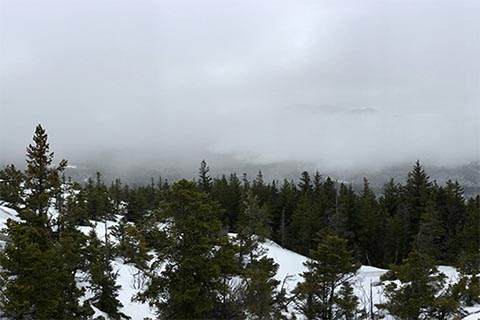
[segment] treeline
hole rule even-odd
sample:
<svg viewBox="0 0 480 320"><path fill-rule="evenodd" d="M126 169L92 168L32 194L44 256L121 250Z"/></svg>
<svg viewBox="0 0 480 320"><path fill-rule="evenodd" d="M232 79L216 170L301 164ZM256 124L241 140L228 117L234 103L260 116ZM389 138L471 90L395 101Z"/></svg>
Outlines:
<svg viewBox="0 0 480 320"><path fill-rule="evenodd" d="M292 180L265 182L261 172L251 181L244 175L240 178L235 174L212 178L207 165L203 160L199 170L199 176L196 180L196 190L207 194L222 207L221 221L224 229L229 232L239 232L239 221L244 210L244 203L250 193L256 197L262 214L255 218L256 223L262 224L262 234L286 248L306 255L317 246L316 234L324 228L329 228L340 237L348 241L348 246L354 253L354 259L358 263L381 267L400 262L413 250L428 254L439 263L453 265L463 256L475 252L479 246L479 195L465 200L462 187L458 182L449 181L440 186L430 179L419 162L415 163L404 184L391 180L384 185L383 192L378 196L372 191L366 177L361 192L355 192L351 185L337 182L328 177L324 178L317 171L313 176L303 171L297 184ZM158 208L170 186L166 180L159 178L144 186L128 186L117 179L108 186L103 182L101 174L97 173L95 179L90 179L83 185L63 178L63 187L78 193L78 219L83 223L93 219L120 214L129 222L140 224L148 220L149 213ZM0 170L0 199L17 209L23 201L25 183L23 173L12 164ZM64 205L60 192L57 196L57 206L61 210Z"/></svg>
<svg viewBox="0 0 480 320"><path fill-rule="evenodd" d="M366 317L371 310L359 310L350 281L361 263L383 267L393 264L384 281L400 280L405 286L387 285L386 290L389 301L379 307L402 319L418 319L423 314L442 320L460 312L462 304L480 303L478 276L480 197L464 199L461 185L450 180L442 187L431 181L418 161L403 184L390 180L379 197L374 194L365 178L362 192L357 193L349 185L303 171L297 183L290 180L266 182L260 172L253 180L235 174L212 178L205 160L201 162L198 178L193 181L182 180L172 184L159 178L144 186L128 186L117 180L106 186L100 173L82 185L62 175L67 161L53 167L45 130L38 125L33 142L27 150L27 169L23 172L11 165L0 170L0 200L19 212L20 221L8 220L6 232L7 241L0 259L0 309L6 317L17 319L78 319L91 317L96 307L115 319L127 318L120 310L117 281L111 265L113 257L120 257L140 270L138 277L145 287L134 299L150 303L161 319L245 319L281 319L294 309L309 319L355 319ZM284 247L311 257L302 281L290 295L274 277L279 266L266 256L260 245L268 237ZM458 266L463 275L459 284L445 289L445 280L435 267L439 263ZM90 227L109 220L119 221L112 233L101 240L93 230L87 235L79 231L80 226ZM87 289L91 297L80 303ZM419 296L408 294L410 286ZM85 286L77 287L79 276Z"/></svg>

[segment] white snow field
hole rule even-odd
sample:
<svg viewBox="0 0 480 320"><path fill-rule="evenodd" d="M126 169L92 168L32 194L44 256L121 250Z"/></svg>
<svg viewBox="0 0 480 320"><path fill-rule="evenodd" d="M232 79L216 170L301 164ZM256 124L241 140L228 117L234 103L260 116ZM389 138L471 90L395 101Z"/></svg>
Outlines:
<svg viewBox="0 0 480 320"><path fill-rule="evenodd" d="M155 314L146 303L132 302L131 299L140 289L141 284L137 282L139 278L135 276L139 271L133 264L125 264L121 258L117 258L112 263L113 268L118 273L117 284L122 286L118 297L123 305L122 312L130 317L134 320L141 320L147 318L155 319ZM273 241L267 240L262 245L265 250L267 255L272 258L279 264L279 268L276 278L281 281L281 286L285 279L285 288L289 291L293 290L301 278L300 274L305 270L303 263L308 259L306 257L281 247ZM364 307L368 310L373 298L373 307L376 311L375 304L385 301L383 294L383 287L379 281L380 276L388 270L362 265L353 281L355 295L356 294L359 298L362 309ZM13 219L18 220L17 213L13 210L4 206L0 206L0 229L4 229L7 219ZM107 221L107 228L105 228L105 223L95 222L95 229L99 238L104 239L106 230L110 233L112 227L116 225L118 221ZM474 307L466 308L466 311L470 314L462 320L480 320L480 305ZM446 266L439 266L439 270L447 275L449 281L456 281L458 274L454 268ZM99 310L96 310L95 316L103 316L107 319L109 317ZM82 274L78 274L79 287L86 285L82 281ZM91 227L81 227L80 230L86 234L90 231ZM109 235L109 240L115 242L113 235ZM85 299L89 297L91 293L87 292ZM0 240L2 248L4 244L3 240ZM387 320L392 319L391 317L386 317ZM300 320L301 316L297 315Z"/></svg>

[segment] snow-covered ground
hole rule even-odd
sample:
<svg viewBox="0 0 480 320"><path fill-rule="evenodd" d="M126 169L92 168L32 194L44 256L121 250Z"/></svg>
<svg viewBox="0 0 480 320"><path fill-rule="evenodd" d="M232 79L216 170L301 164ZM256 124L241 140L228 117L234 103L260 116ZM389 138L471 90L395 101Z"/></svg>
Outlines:
<svg viewBox="0 0 480 320"><path fill-rule="evenodd" d="M132 302L131 299L139 290L140 286L138 274L138 270L133 264L125 264L122 259L117 258L112 263L114 270L118 273L117 284L122 286L118 297L123 305L122 312L134 319L155 318L155 315L146 303ZM272 241L268 240L262 243L267 255L272 258L279 264L279 268L276 278L282 282L285 280L285 287L288 291L292 290L301 279L300 274L306 270L303 264L307 259L306 257L291 251L283 248ZM359 298L362 307L368 307L372 298L374 305L384 301L383 292L383 286L379 281L380 276L388 271L370 266L361 266L356 276L353 281L355 293ZM0 229L4 229L7 219L18 219L15 210L0 205ZM104 223L97 222L94 227L99 238L103 240L106 231L110 233L112 227L116 225L116 221L107 221L107 229ZM459 275L454 268L446 266L439 266L439 270L447 275L449 281L455 281ZM475 307L465 308L470 315L462 320L480 320L480 305ZM91 227L81 227L80 230L86 234L90 231ZM103 315L108 319L100 310L96 310L96 316ZM110 236L110 241L116 241L113 236ZM81 275L79 275L79 281L81 281Z"/></svg>

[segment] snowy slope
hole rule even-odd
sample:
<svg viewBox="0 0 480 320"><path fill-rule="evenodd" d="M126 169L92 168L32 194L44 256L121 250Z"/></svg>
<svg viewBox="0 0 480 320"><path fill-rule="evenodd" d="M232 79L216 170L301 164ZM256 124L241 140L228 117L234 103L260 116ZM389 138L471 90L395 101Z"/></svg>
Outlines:
<svg viewBox="0 0 480 320"><path fill-rule="evenodd" d="M132 264L125 264L121 258L113 260L112 265L115 271L118 272L117 284L121 286L119 298L124 307L121 311L125 314L129 316L134 320L148 318L155 318L153 311L149 309L148 304L136 302L132 302L131 298L140 290L139 277L134 276L140 271ZM285 280L285 287L288 291L293 290L298 282L302 280L300 274L306 270L303 264L307 259L306 257L291 251L283 248L272 241L267 240L262 245L265 250L266 254L279 264L279 268L276 278L282 282ZM387 270L377 268L369 266L362 266L353 281L354 291L359 298L362 308L365 307L368 311L372 298L374 305L384 301L383 292L383 286L379 283L379 279ZM111 229L118 223L115 221L107 221L107 224L99 222L94 223L97 234L100 239L104 239L106 231L109 233L109 241L117 242L116 240L110 233ZM18 220L18 219L15 211L4 206L0 206L0 228L3 229L8 218ZM455 281L459 275L454 268L446 266L439 266L439 270L447 275L449 281ZM462 320L480 320L480 306L467 308L469 315ZM86 234L91 230L91 227L80 227L81 231ZM105 316L100 310L96 310L96 316L102 315ZM85 285L81 283L82 275L78 275L79 285ZM87 292L85 299L91 294Z"/></svg>
<svg viewBox="0 0 480 320"><path fill-rule="evenodd" d="M5 227L7 219L19 220L18 215L17 217L17 212L14 210L5 206L1 206L0 204L0 229L2 229Z"/></svg>

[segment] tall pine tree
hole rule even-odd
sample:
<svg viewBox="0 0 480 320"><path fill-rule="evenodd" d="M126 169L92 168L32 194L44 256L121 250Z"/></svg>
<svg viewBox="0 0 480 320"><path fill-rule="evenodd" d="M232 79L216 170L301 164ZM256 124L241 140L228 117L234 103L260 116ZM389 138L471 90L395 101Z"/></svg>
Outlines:
<svg viewBox="0 0 480 320"><path fill-rule="evenodd" d="M20 319L75 319L82 318L85 314L85 310L80 307L78 300L82 292L76 287L75 273L78 268L79 254L75 247L71 247L68 239L72 239L67 232L58 233L55 218L50 213L50 208L54 203L54 197L61 185L60 174L66 166L66 161L62 160L58 166L52 166L53 154L49 150L48 137L44 129L38 124L33 138L34 142L27 149L27 168L25 172L25 186L29 191L25 199L24 208L19 213L20 221L8 220L6 233L9 239L3 252L0 257L2 288L0 295L1 308L8 317Z"/></svg>

